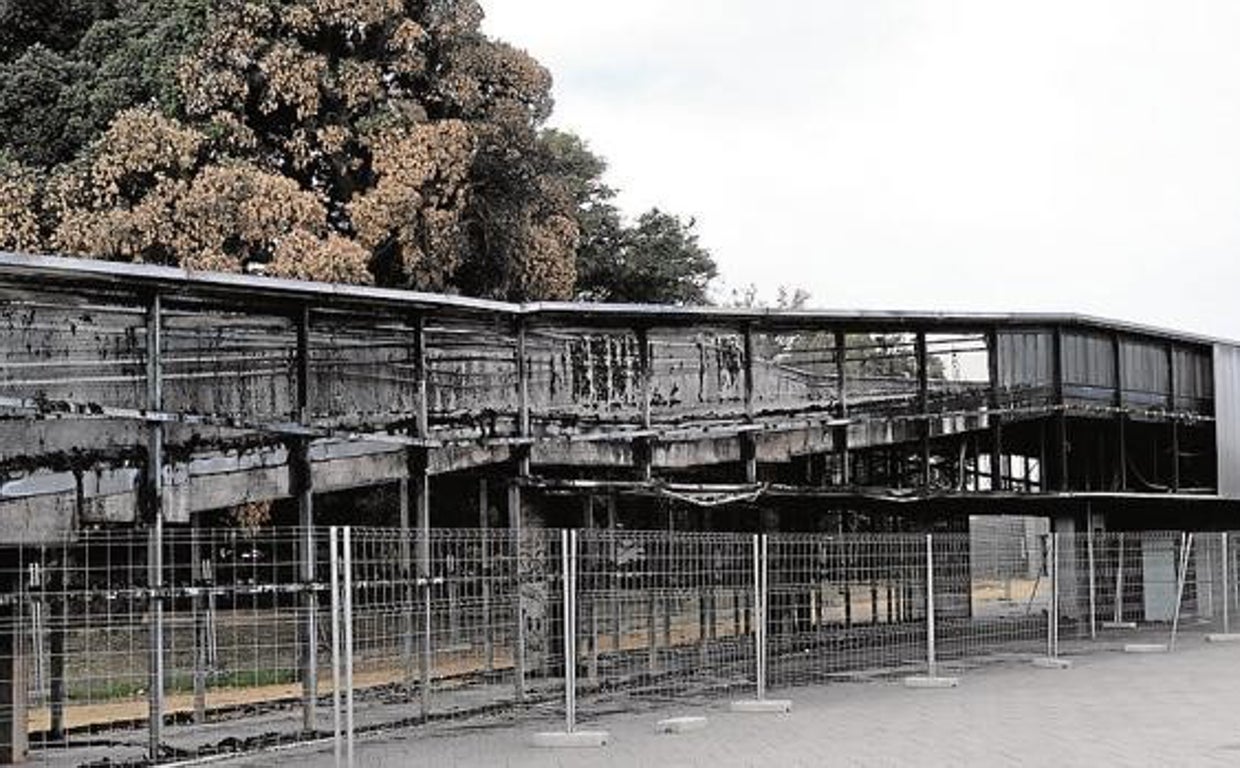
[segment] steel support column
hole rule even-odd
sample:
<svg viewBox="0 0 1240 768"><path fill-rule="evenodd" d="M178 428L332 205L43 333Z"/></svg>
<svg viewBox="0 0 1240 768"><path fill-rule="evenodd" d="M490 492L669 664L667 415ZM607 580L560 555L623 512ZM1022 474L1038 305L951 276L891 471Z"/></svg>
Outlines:
<svg viewBox="0 0 1240 768"><path fill-rule="evenodd" d="M303 730L308 733L317 731L317 624L318 596L314 588L316 572L316 548L314 528L313 485L309 454L310 442L307 438L296 438L289 443L289 457L290 485L297 502L300 537L300 574L303 590L301 632L301 662ZM310 311L308 306L303 306L296 319L297 342L295 363L296 393L296 419L302 425L310 424L311 374L310 345Z"/></svg>
<svg viewBox="0 0 1240 768"><path fill-rule="evenodd" d="M988 395L990 438L990 490L995 491L1003 490L1002 457L1002 419L998 414L1000 403L999 391L1001 386L1000 373L1000 365L997 329L993 328L987 331L986 338L988 358L988 380L989 384Z"/></svg>
<svg viewBox="0 0 1240 768"><path fill-rule="evenodd" d="M144 475L145 499L144 519L149 531L147 564L150 593L150 630L148 636L149 663L148 668L148 758L153 762L160 759L164 708L164 599L162 592L164 585L163 549L164 545L163 482L164 429L160 422L150 422L148 426L148 445L146 469ZM146 323L146 371L147 407L152 411L162 411L162 299L156 292L149 301Z"/></svg>
<svg viewBox="0 0 1240 768"><path fill-rule="evenodd" d="M918 332L915 337L916 370L918 391L917 398L920 450L920 483L923 488L929 488L931 480L930 461L930 429L928 391L928 354L926 336L925 332Z"/></svg>

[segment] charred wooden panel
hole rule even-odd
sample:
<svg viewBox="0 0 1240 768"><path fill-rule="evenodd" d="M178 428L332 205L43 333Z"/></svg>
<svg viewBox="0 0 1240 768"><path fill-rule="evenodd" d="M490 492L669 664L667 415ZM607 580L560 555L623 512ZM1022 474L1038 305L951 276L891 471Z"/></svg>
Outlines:
<svg viewBox="0 0 1240 768"><path fill-rule="evenodd" d="M391 424L408 422L417 406L414 348L415 329L409 325L364 316L316 313L311 316L310 357L310 416L313 424L364 430L379 430Z"/></svg>
<svg viewBox="0 0 1240 768"><path fill-rule="evenodd" d="M744 342L740 333L726 329L699 328L687 331L657 331L650 334L652 350L652 412L655 423L674 423L690 418L720 418L743 419L746 412L744 393Z"/></svg>
<svg viewBox="0 0 1240 768"><path fill-rule="evenodd" d="M426 325L427 403L433 435L441 433L481 436L515 435L515 420L518 409L518 385L515 336L507 321L468 321L435 317Z"/></svg>
<svg viewBox="0 0 1240 768"><path fill-rule="evenodd" d="M642 412L639 343L636 332L620 330L564 328L535 330L527 338L527 355L529 364L531 412L535 422L567 422L586 429L596 425L621 423L640 424Z"/></svg>
<svg viewBox="0 0 1240 768"><path fill-rule="evenodd" d="M290 318L260 312L190 311L172 309L165 313L163 329L163 392L165 409L174 412L214 416L240 423L287 421L293 419L294 373L293 361L296 348L296 331Z"/></svg>
<svg viewBox="0 0 1240 768"><path fill-rule="evenodd" d="M38 400L49 410L70 411L75 404L88 411L104 407L143 408L145 396L145 310L140 304L107 297L54 292L38 295L26 293L4 292L0 298L0 396Z"/></svg>

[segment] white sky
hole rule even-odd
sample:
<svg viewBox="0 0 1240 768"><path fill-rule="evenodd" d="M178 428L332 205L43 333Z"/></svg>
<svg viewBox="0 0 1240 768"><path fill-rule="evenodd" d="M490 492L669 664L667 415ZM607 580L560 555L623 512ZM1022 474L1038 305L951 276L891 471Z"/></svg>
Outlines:
<svg viewBox="0 0 1240 768"><path fill-rule="evenodd" d="M624 0L484 0L487 32L527 49L552 70L556 80L556 125L578 132L610 163L609 179L630 215L654 205L697 217L702 240L714 253L727 286L754 284L769 298L780 284L808 289L816 306L829 308L1074 311L1240 338L1240 4L1234 0L1025 0Z"/></svg>

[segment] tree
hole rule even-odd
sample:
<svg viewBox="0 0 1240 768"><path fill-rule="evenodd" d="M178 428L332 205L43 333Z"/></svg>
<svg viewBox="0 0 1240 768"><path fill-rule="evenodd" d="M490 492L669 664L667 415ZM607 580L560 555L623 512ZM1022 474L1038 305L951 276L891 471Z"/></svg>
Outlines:
<svg viewBox="0 0 1240 768"><path fill-rule="evenodd" d="M37 44L57 52L70 51L96 20L116 14L115 3L110 0L0 0L0 61L7 62L17 57L24 50Z"/></svg>
<svg viewBox="0 0 1240 768"><path fill-rule="evenodd" d="M176 79L177 62L201 39L211 0L10 0L0 3L0 20L11 19L12 25L0 24L0 149L9 158L44 168L69 161L103 133L120 110L153 103L165 114L174 115L180 102Z"/></svg>
<svg viewBox="0 0 1240 768"><path fill-rule="evenodd" d="M602 180L608 164L592 152L582 139L568 132L547 130L539 137L544 153L544 169L549 178L557 179L561 194L566 196L575 210L580 239L576 260L576 298L589 301L690 304L708 302L707 287L718 270L708 251L701 246L693 230L694 223L654 209L640 216L633 225L627 225L613 201L617 193Z"/></svg>
<svg viewBox="0 0 1240 768"><path fill-rule="evenodd" d="M700 302L716 269L687 221L653 210L628 227L612 202L615 193L601 179L607 166L576 135L542 128L552 109L550 74L525 52L480 33L481 9L468 0L0 0L0 82L0 209L0 247L225 270L258 269L277 275L360 282L516 300L579 297L611 301Z"/></svg>
<svg viewBox="0 0 1240 768"><path fill-rule="evenodd" d="M707 287L718 272L710 253L701 246L694 230L695 222L653 209L640 216L632 227L624 227L615 216L601 215L579 255L579 295L590 300L613 302L637 302L679 304L703 304L708 302Z"/></svg>
<svg viewBox="0 0 1240 768"><path fill-rule="evenodd" d="M2 183L33 191L39 238L32 244L29 227L0 223L0 244L51 249L89 256L236 270L256 264L276 274L348 280L506 298L558 298L572 295L578 229L572 199L546 170L538 130L551 112L550 74L526 53L480 33L481 10L472 0L225 0L127 0L117 15L91 24L68 58L35 44L16 59L1 79L45 111L34 122L9 115ZM160 9L181 11L163 34L131 28ZM89 50L101 53L93 68L115 63L113 77L80 78ZM96 108L109 114L104 131L95 131ZM118 47L130 53L116 60L101 51ZM200 27L192 24L195 13L211 8ZM125 44L126 29L139 42Z"/></svg>

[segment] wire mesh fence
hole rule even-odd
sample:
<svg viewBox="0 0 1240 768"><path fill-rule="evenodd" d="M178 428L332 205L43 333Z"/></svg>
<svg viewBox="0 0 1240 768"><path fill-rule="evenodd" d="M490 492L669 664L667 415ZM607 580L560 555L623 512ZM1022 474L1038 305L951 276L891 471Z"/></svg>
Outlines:
<svg viewBox="0 0 1240 768"><path fill-rule="evenodd" d="M270 745L393 728L558 717L568 708L573 720L670 703L702 703L852 676L902 675L1021 657L1067 654L1134 643L1175 644L1176 638L1229 632L1238 613L1235 535L1177 532L1048 534L1044 528L990 527L968 534L750 534L607 530L402 530L168 529L157 559L151 530L87 531L53 545L9 549L0 574L11 590L0 608L0 655L26 695L6 698L0 719L24 718L31 755L47 764L140 763L251 750ZM153 579L152 565L162 561L162 580Z"/></svg>

